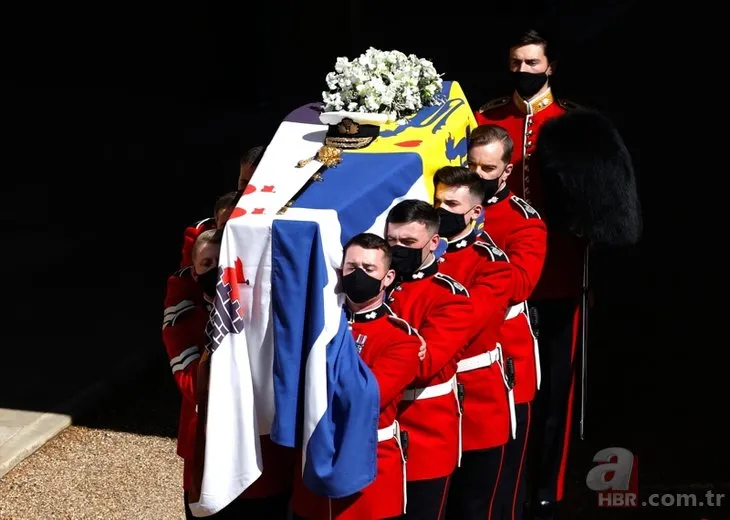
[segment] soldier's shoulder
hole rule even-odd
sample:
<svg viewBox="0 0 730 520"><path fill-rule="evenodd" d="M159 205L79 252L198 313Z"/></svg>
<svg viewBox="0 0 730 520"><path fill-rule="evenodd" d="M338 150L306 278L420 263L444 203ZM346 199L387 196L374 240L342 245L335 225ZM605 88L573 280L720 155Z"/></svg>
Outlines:
<svg viewBox="0 0 730 520"><path fill-rule="evenodd" d="M558 103L560 107L567 111L580 110L587 110L588 107L579 104L573 101L563 98L558 98Z"/></svg>
<svg viewBox="0 0 730 520"><path fill-rule="evenodd" d="M473 246L477 253L487 258L491 261L498 261L509 262L507 254L500 248L496 244L486 231L483 231L481 235L481 240L476 241Z"/></svg>
<svg viewBox="0 0 730 520"><path fill-rule="evenodd" d="M402 318L397 315L391 310L389 314L387 315L388 321L392 326L402 332L406 335L411 336L415 336L415 332L411 326L406 320Z"/></svg>
<svg viewBox="0 0 730 520"><path fill-rule="evenodd" d="M192 266L187 266L180 269L173 274L172 277L175 278L179 279L184 278L188 278L192 279Z"/></svg>
<svg viewBox="0 0 730 520"><path fill-rule="evenodd" d="M214 219L210 217L203 219L202 219L192 225L198 229L202 229L211 228L211 226L215 226L215 219Z"/></svg>
<svg viewBox="0 0 730 520"><path fill-rule="evenodd" d="M177 271L168 277L166 295L166 305L168 305L176 300L185 300L187 299L194 300L197 293L200 289L198 284L192 275L192 265Z"/></svg>
<svg viewBox="0 0 730 520"><path fill-rule="evenodd" d="M541 219L539 212L525 200L515 195L511 195L510 200L512 207L516 209L526 219Z"/></svg>
<svg viewBox="0 0 730 520"><path fill-rule="evenodd" d="M215 219L211 218L206 218L195 222L187 226L185 230L185 235L189 237L196 237L201 233L208 230L215 228Z"/></svg>
<svg viewBox="0 0 730 520"><path fill-rule="evenodd" d="M457 295L462 295L468 297L470 296L468 290L459 282L450 276L440 272L437 272L432 278L434 283L449 290L452 294Z"/></svg>
<svg viewBox="0 0 730 520"><path fill-rule="evenodd" d="M482 113L493 110L497 108L505 106L509 103L511 98L508 96L496 98L486 103L480 107L478 111Z"/></svg>

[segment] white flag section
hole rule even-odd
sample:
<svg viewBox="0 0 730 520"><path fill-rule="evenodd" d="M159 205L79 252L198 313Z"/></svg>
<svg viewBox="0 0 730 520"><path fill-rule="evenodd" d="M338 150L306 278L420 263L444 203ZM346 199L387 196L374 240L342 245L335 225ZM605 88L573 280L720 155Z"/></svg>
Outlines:
<svg viewBox="0 0 730 520"><path fill-rule="evenodd" d="M327 129L327 125L285 121L279 127L267 149L240 201L238 207L245 211L245 215L252 214L259 215L262 210L273 219L279 209L286 205L323 164L313 160L299 169L296 165L301 161L313 157L322 145Z"/></svg>
<svg viewBox="0 0 730 520"><path fill-rule="evenodd" d="M225 281L236 286L237 290L230 289L229 301L238 301L242 309L243 327L239 334L230 330L221 339L211 358L204 470L199 502L189 504L194 516L208 516L221 510L235 499L260 476L263 468L259 436L270 428L273 406L271 380L263 375L271 373L273 348L263 348L267 339L272 343L270 292L271 269L270 226L260 217L261 226L238 229L234 226L227 226L220 259ZM246 266L245 274L238 279L243 270L235 271L240 254ZM255 305L254 286L262 297ZM215 307L221 304L220 291ZM239 247L244 242L250 247Z"/></svg>
<svg viewBox="0 0 730 520"><path fill-rule="evenodd" d="M322 165L314 161L302 168L295 167L301 159L313 156L321 145L327 126L284 121L278 129L249 186L261 188L241 198L238 208L245 211L243 218L234 218L226 225L220 258L223 275L216 307L229 314L237 299L244 325L241 332L223 331L211 360L204 470L199 502L189 504L193 514L200 517L209 516L219 511L233 501L261 475L263 469L259 436L270 432L274 411L272 369L274 352L271 299L271 219L301 188ZM221 300L221 285L224 293L237 293ZM235 288L226 289L226 281L233 283Z"/></svg>

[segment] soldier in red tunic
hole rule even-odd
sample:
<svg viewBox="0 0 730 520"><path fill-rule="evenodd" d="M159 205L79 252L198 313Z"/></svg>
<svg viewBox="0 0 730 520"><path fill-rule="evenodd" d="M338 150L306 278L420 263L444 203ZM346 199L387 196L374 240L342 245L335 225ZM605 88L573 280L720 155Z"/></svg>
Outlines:
<svg viewBox="0 0 730 520"><path fill-rule="evenodd" d="M506 183L514 167L511 161L513 146L512 140L506 130L496 125L482 125L471 133L468 145L468 167L482 178L485 188L484 215L484 230L489 238L505 252L515 270L515 281L510 299L510 306L499 339L506 356L514 361L515 375L514 395L516 404L517 434L503 448L498 484L491 510L491 519L522 519L525 499L525 477L527 446L531 413L531 403L539 387L541 378L537 340L532 330L526 301L531 295L542 272L546 251L547 229L538 212L524 200L511 193Z"/></svg>
<svg viewBox="0 0 730 520"><path fill-rule="evenodd" d="M473 310L466 288L451 277L439 272L438 265L433 253L439 243L439 216L431 205L421 200L404 200L391 209L386 220L386 239L391 246L397 286L389 292L389 304L396 314L410 323L426 342L426 357L421 364L418 377L413 386L407 390L401 403L399 420L402 428L408 432L408 507L406 518L410 520L440 520L444 515L449 479L459 461L461 453L461 411L460 394L456 381L457 364L472 335L473 323Z"/></svg>
<svg viewBox="0 0 730 520"><path fill-rule="evenodd" d="M214 231L209 230L200 234L191 251L195 264L184 268L168 278L162 329L162 339L167 351L173 376L182 396L178 436L177 454L184 460L183 487L187 518L194 518L188 507L189 496L193 483L194 460L197 420L197 383L198 365L204 352L205 332L211 305L215 297L215 289L217 281L217 267L220 242Z"/></svg>
<svg viewBox="0 0 730 520"><path fill-rule="evenodd" d="M356 495L339 499L332 499L316 496L305 487L299 474L295 481L293 509L298 518L310 520L350 519L354 520L400 518L406 507L406 453L403 448L401 427L396 419L397 410L405 389L418 375L421 339L405 320L398 317L384 301L384 292L394 282L395 272L390 268L392 251L384 239L373 234L364 233L353 237L345 247L342 271L342 287L346 297L346 312L354 339L364 361L376 377L380 391L380 413L378 425L377 474L375 481Z"/></svg>
<svg viewBox="0 0 730 520"><path fill-rule="evenodd" d="M601 115L553 97L549 80L554 71L553 49L537 31L531 29L512 42L509 52L510 67L515 89L512 95L485 104L475 114L478 124L498 124L508 132L514 144L512 158L513 170L506 180L510 190L545 217L549 230L545 266L529 303L536 311L543 382L535 400L532 441L536 449L536 490L532 498L536 518L549 519L554 518L555 504L562 499L572 419L576 346L584 314L587 288L587 249L590 244L627 245L638 242L641 231L641 215L631 159L622 140L609 121ZM585 364L583 364L583 385L585 389ZM582 345L584 356L586 340L583 336Z"/></svg>
<svg viewBox="0 0 730 520"><path fill-rule="evenodd" d="M571 235L550 232L548 238L548 251L542 275L532 295L530 303L537 311L543 380L542 390L537 397L533 429L533 438L537 451L536 508L538 515L550 518L555 503L562 499L571 423L574 374L573 366L578 334L584 245ZM550 48L546 40L536 31L529 31L510 48L510 68L515 87L512 96L492 101L481 107L475 115L479 124L495 124L505 128L515 144L511 162L514 166L506 182L510 190L540 212L544 212L544 194L535 154L540 132L545 123L564 114L568 106L553 97L549 80L553 72Z"/></svg>
<svg viewBox="0 0 730 520"><path fill-rule="evenodd" d="M477 219L483 210L484 186L480 178L466 168L447 166L438 170L434 177L435 190L434 203L440 218L439 235L447 240L447 251L439 260L439 269L464 283L469 292L474 310L473 320L477 331L457 365L457 380L464 388L463 417L463 453L461 466L454 473L448 498L447 519L462 520L482 520L488 517L500 468L501 448L510 438L514 406L511 396L513 377L499 341L499 334L505 319L509 300L513 293L514 271L505 254L495 244L477 240Z"/></svg>

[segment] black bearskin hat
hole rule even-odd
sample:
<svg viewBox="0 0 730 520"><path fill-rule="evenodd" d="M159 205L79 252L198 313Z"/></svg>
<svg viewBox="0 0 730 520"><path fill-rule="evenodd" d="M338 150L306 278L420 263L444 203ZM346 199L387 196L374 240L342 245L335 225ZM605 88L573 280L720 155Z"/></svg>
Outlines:
<svg viewBox="0 0 730 520"><path fill-rule="evenodd" d="M619 133L606 117L595 111L582 108L576 108L559 117L546 122L540 132L536 149L536 155L547 202L545 210L548 223L552 230L566 231L596 245L622 246L636 244L640 239L642 231L642 220L641 209L631 157Z"/></svg>

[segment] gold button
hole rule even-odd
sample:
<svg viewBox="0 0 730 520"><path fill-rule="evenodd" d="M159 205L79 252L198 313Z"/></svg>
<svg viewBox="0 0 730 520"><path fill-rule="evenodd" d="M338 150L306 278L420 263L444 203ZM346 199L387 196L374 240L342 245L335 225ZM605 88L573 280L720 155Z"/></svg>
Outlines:
<svg viewBox="0 0 730 520"><path fill-rule="evenodd" d="M527 124L530 125L534 124L533 123L533 120L530 118L527 119Z"/></svg>
<svg viewBox="0 0 730 520"><path fill-rule="evenodd" d="M526 157L528 160L531 156L531 155L530 153L526 153Z"/></svg>
<svg viewBox="0 0 730 520"><path fill-rule="evenodd" d="M531 136L533 133L533 129L532 131L531 129L527 131L526 134L527 136Z"/></svg>
<svg viewBox="0 0 730 520"><path fill-rule="evenodd" d="M526 164L524 167L524 171L525 173L529 171L529 165Z"/></svg>
<svg viewBox="0 0 730 520"><path fill-rule="evenodd" d="M532 141L528 141L527 144L528 147L532 145Z"/></svg>

